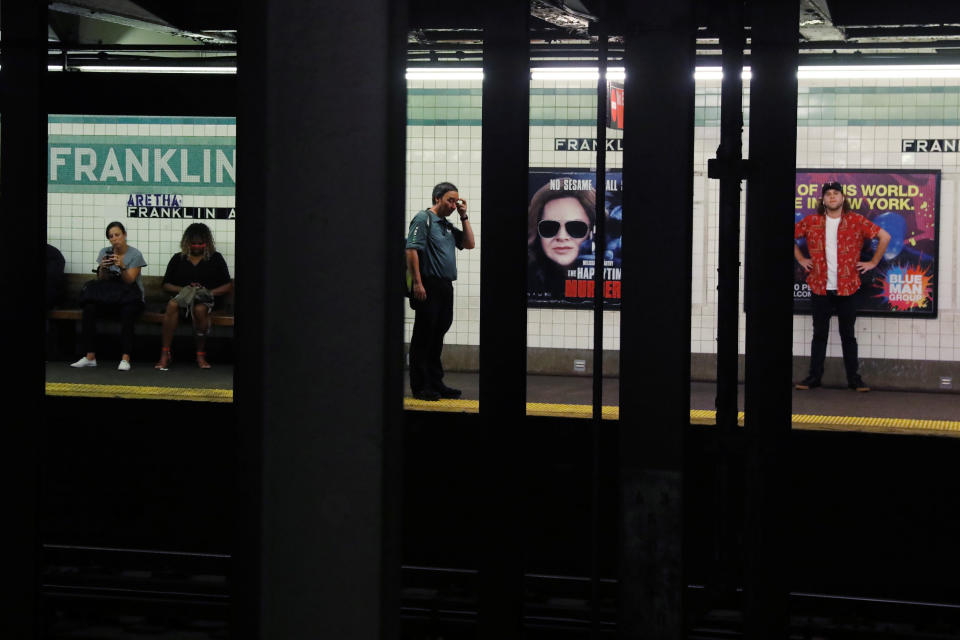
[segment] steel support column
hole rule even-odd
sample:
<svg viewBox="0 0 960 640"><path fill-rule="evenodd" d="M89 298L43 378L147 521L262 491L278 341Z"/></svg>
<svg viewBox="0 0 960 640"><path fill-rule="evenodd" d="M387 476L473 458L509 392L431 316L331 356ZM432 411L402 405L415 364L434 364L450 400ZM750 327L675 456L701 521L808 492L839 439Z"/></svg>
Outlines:
<svg viewBox="0 0 960 640"><path fill-rule="evenodd" d="M8 362L17 363L17 374L10 376L5 396L12 401L4 429L2 486L9 550L3 578L1 637L32 639L39 634L38 616L39 552L37 507L39 483L38 454L43 432L45 309L37 298L36 303L14 305L4 324ZM2 210L8 222L7 245L12 255L20 254L25 269L33 271L31 281L42 284L45 278L47 109L44 94L46 67L46 3L7 1L0 4L0 23L2 27L2 70L0 74L0 121L2 125L0 164L2 168Z"/></svg>
<svg viewBox="0 0 960 640"><path fill-rule="evenodd" d="M600 638L600 583L601 497L601 445L604 426L602 414L603 402L602 388L604 371L603 360L603 347L604 281L606 242L606 204L604 195L606 182L606 140L609 82L607 78L608 32L604 10L595 25L594 33L597 39L598 68L595 183L596 187L594 249L594 308L592 417L591 434L591 559L590 563L591 579L591 623L592 639Z"/></svg>
<svg viewBox="0 0 960 640"><path fill-rule="evenodd" d="M792 206L795 178L797 110L798 12L795 0L767 0L751 2L751 53L750 174L747 193L745 291L746 323L745 403L746 466L745 573L745 630L747 638L769 640L786 637L788 614L787 554L784 515L790 497L786 483L791 417L792 336Z"/></svg>
<svg viewBox="0 0 960 640"><path fill-rule="evenodd" d="M521 449L517 428L524 423L526 390L526 226L517 223L517 214L527 199L530 77L529 68L528 4L511 0L497 0L484 5L484 68L482 119L482 228L492 230L488 234L478 231L478 246L481 253L481 290L479 394L484 445L483 454L489 471L483 505L485 547L481 552L479 637L485 640L507 640L521 636L523 568L523 537L520 530L522 504Z"/></svg>
<svg viewBox="0 0 960 640"><path fill-rule="evenodd" d="M684 433L689 424L690 310L693 190L694 82L696 25L692 0L679 0L648 11L645 5L628 5L625 28L625 100L629 113L624 131L624 263L630 265L623 277L620 396L621 554L619 635L624 638L681 639L684 583L682 535ZM668 304L653 303L650 286L661 286L665 278L672 282Z"/></svg>
<svg viewBox="0 0 960 640"><path fill-rule="evenodd" d="M713 6L711 21L720 38L723 73L721 93L721 140L714 159L708 162L710 178L719 180L719 207L717 311L717 362L716 429L714 500L713 520L715 524L714 563L710 587L718 593L730 594L736 585L739 560L735 527L739 525L740 503L732 494L734 483L733 474L741 471L735 460L741 434L738 425L738 343L740 260L740 223L741 181L746 178L746 166L743 160L742 138L743 128L743 84L742 75L745 41L743 0L725 0Z"/></svg>
<svg viewBox="0 0 960 640"><path fill-rule="evenodd" d="M238 526L238 595L236 637L253 639L394 638L399 636L399 559L396 522L398 439L402 422L401 292L396 284L404 217L405 47L406 23L401 0L355 0L331 14L326 6L307 0L248 1L242 7L239 83L237 207L244 215L237 228L237 299L235 399L241 434L241 517ZM325 239L305 248L302 238Z"/></svg>

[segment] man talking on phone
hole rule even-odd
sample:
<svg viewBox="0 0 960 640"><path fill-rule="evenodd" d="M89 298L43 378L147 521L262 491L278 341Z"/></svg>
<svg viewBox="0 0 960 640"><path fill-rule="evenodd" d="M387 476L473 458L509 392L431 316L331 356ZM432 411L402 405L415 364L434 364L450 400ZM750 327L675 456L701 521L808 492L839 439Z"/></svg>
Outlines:
<svg viewBox="0 0 960 640"><path fill-rule="evenodd" d="M453 322L453 281L457 279L455 249L473 249L475 245L474 235L468 218L466 201L460 197L456 186L448 182L442 182L434 187L432 194L432 206L416 214L410 224L406 245L407 272L412 275L410 303L416 314L410 348L410 383L414 398L435 402L442 398L460 398L461 390L444 385L441 357L444 336ZM456 210L463 229L456 227L447 220Z"/></svg>

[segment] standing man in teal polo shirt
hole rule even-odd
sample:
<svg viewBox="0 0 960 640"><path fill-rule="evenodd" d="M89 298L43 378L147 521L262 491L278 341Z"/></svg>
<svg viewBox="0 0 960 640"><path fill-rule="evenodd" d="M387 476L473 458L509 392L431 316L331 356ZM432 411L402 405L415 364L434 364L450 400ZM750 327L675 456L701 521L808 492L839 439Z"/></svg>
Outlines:
<svg viewBox="0 0 960 640"><path fill-rule="evenodd" d="M406 245L407 270L412 276L411 306L415 312L415 320L410 347L410 383L414 397L423 400L435 401L441 398L459 398L462 391L444 385L441 358L444 336L453 322L453 282L457 277L455 249L473 249L475 245L474 235L468 218L466 201L460 197L456 186L447 181L433 187L432 206L416 214L410 224ZM456 210L463 230L457 228L446 219Z"/></svg>

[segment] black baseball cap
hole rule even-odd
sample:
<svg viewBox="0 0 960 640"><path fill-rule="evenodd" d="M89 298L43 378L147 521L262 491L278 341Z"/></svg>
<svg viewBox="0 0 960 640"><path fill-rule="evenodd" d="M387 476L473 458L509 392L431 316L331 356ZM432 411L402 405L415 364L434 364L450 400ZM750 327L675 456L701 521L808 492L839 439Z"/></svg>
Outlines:
<svg viewBox="0 0 960 640"><path fill-rule="evenodd" d="M839 191L842 195L843 189L841 183L837 181L831 181L823 184L821 190L821 195L825 194L826 191L831 189Z"/></svg>

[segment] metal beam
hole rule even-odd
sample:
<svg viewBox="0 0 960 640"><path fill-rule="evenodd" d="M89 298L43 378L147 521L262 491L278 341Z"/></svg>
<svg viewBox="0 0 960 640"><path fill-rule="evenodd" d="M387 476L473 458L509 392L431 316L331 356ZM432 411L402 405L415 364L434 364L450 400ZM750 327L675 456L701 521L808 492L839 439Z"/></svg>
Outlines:
<svg viewBox="0 0 960 640"><path fill-rule="evenodd" d="M394 477L399 455L396 436L402 428L400 317L402 298L395 282L404 217L403 108L405 82L400 55L407 25L397 22L395 0L355 0L332 16L327 8L310 0L246 1L237 140L238 163L247 178L237 182L237 206L253 213L238 229L237 278L251 294L237 297L235 402L239 419L242 492L238 498L243 515L238 528L238 624L232 635L242 638L397 638L399 611L398 549ZM340 238L361 210L368 226L362 243L331 242L320 251L289 251L292 235ZM363 170L343 161L363 150ZM375 204L358 201L358 194L380 194ZM290 296L291 277L296 280L296 293Z"/></svg>
<svg viewBox="0 0 960 640"><path fill-rule="evenodd" d="M737 523L730 515L739 512L733 492L736 481L733 475L739 471L735 456L741 436L738 426L739 332L739 317L741 181L746 178L746 165L743 160L743 79L745 37L743 0L726 0L716 5L714 17L722 46L723 77L721 91L721 120L720 141L715 160L708 161L709 177L719 180L719 219L717 285L717 361L716 430L717 444L714 463L714 565L711 588L714 593L723 596L732 596L738 573Z"/></svg>
<svg viewBox="0 0 960 640"><path fill-rule="evenodd" d="M528 198L529 74L528 5L512 0L494 0L484 5L484 26L481 182L483 186L482 227L491 231L480 235L481 264L479 406L483 432L483 453L489 473L482 504L484 544L481 554L478 632L481 640L509 640L520 637L523 595L522 474L522 440L517 431L525 426L526 368L526 266L526 226L516 224L517 206Z"/></svg>
<svg viewBox="0 0 960 640"><path fill-rule="evenodd" d="M774 640L786 638L788 606L787 554L784 519L789 493L786 484L792 396L792 208L795 174L797 110L797 32L795 0L755 0L749 5L752 16L750 170L747 195L745 294L746 327L745 400L746 474L745 566L744 576L745 636L748 640Z"/></svg>
<svg viewBox="0 0 960 640"><path fill-rule="evenodd" d="M3 574L0 616L4 638L39 638L39 565L40 561L38 503L40 484L39 450L46 433L46 417L43 409L44 383L45 308L37 295L32 304L17 305L16 313L7 314L4 326L9 361L19 363L17 374L9 377L4 394L12 406L5 420L0 481L8 552ZM0 4L3 64L0 73L0 118L3 127L0 139L0 165L2 169L2 208L9 220L16 218L16 227L7 234L7 242L20 245L20 253L31 256L32 281L42 285L46 275L46 186L47 110L45 91L47 27L45 5L34 2L8 2Z"/></svg>
<svg viewBox="0 0 960 640"><path fill-rule="evenodd" d="M649 282L642 267L626 272L622 281L620 403L621 564L618 633L621 638L683 638L683 483L684 433L689 426L691 293L688 286L679 287L669 305L649 304ZM649 11L643 6L630 4L626 19L625 96L628 112L624 131L623 206L624 263L656 265L656 273L669 274L677 282L690 283L692 267L693 155L695 86L694 75L696 26L693 0L678 0ZM643 185L656 185L654 197Z"/></svg>

